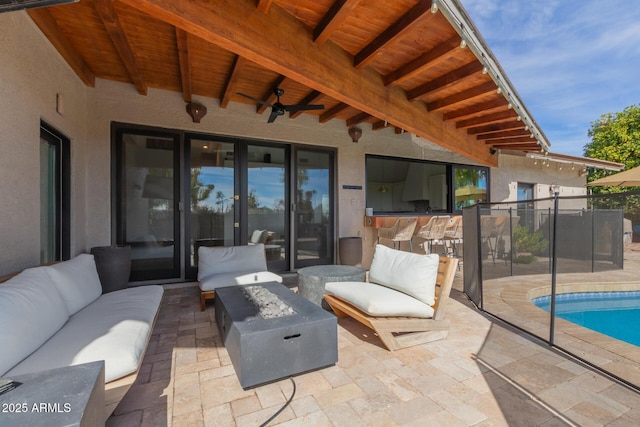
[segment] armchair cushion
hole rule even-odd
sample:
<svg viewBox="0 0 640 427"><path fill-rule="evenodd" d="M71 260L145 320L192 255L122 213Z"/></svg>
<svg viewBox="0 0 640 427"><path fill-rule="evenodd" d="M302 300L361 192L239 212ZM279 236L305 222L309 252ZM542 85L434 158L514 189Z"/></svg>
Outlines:
<svg viewBox="0 0 640 427"><path fill-rule="evenodd" d="M404 293L393 290L387 287L371 283L357 282L328 282L325 286L326 291L348 302L371 316L378 317L392 317L403 316L425 318L432 318L434 311L432 307Z"/></svg>
<svg viewBox="0 0 640 427"><path fill-rule="evenodd" d="M392 249L378 243L375 249L374 257L369 272L369 281L404 293L430 306L435 305L435 289L439 260L439 256L435 254L421 255Z"/></svg>
<svg viewBox="0 0 640 427"><path fill-rule="evenodd" d="M257 283L274 282L282 283L282 277L274 273L267 271L243 271L241 272L232 272L217 274L213 274L200 281L199 284L201 291L211 291L217 288L236 285L245 285Z"/></svg>
<svg viewBox="0 0 640 427"><path fill-rule="evenodd" d="M265 243L268 234L268 230L254 230L250 237L249 242L250 245L254 245L260 243Z"/></svg>
<svg viewBox="0 0 640 427"><path fill-rule="evenodd" d="M235 273L240 272L247 273L267 270L265 251L263 243L254 245L225 247L200 247L198 250L198 281L206 280L210 276L225 273Z"/></svg>

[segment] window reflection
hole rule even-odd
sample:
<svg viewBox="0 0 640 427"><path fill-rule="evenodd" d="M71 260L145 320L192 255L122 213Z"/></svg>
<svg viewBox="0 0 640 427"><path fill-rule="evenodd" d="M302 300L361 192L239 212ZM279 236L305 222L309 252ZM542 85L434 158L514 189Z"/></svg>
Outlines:
<svg viewBox="0 0 640 427"><path fill-rule="evenodd" d="M488 168L462 165L374 156L366 157L367 194L367 207L373 208L375 214L396 213L434 213L459 211L464 207L488 200L487 190L488 186ZM452 180L454 184L453 192L449 187ZM455 178L451 180L451 172Z"/></svg>
<svg viewBox="0 0 640 427"><path fill-rule="evenodd" d="M375 157L371 156L366 158L367 188L367 207L373 208L375 213L414 213L447 212L447 205L446 164L413 161L406 159L395 159Z"/></svg>
<svg viewBox="0 0 640 427"><path fill-rule="evenodd" d="M455 185L455 210L461 210L465 207L479 203L488 201L487 194L487 169L467 167L457 167L454 169Z"/></svg>

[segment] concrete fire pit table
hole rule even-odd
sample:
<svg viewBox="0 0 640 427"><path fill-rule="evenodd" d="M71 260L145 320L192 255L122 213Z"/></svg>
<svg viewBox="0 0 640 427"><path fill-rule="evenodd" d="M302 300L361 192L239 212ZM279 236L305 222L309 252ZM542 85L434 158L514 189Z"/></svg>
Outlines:
<svg viewBox="0 0 640 427"><path fill-rule="evenodd" d="M344 265L320 265L301 268L297 271L298 277L298 293L303 297L319 306L323 306L323 296L325 292L325 283L330 282L337 282L356 281L361 282L365 280L365 269L359 267Z"/></svg>

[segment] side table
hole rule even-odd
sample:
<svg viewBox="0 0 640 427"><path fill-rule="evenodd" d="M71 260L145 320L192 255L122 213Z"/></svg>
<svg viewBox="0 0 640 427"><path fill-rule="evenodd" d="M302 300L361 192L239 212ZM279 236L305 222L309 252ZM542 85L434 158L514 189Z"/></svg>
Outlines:
<svg viewBox="0 0 640 427"><path fill-rule="evenodd" d="M335 282L356 281L361 282L365 280L365 275L366 271L364 268L345 265L320 265L301 268L297 271L298 279L298 292L303 297L319 306L326 308L323 304L323 296L325 292L325 283L330 282Z"/></svg>
<svg viewBox="0 0 640 427"><path fill-rule="evenodd" d="M58 368L34 373L12 376L11 379L21 383L17 388L0 395L0 425L5 426L53 427L58 426L85 426L89 427L105 425L105 392L104 361L89 363Z"/></svg>

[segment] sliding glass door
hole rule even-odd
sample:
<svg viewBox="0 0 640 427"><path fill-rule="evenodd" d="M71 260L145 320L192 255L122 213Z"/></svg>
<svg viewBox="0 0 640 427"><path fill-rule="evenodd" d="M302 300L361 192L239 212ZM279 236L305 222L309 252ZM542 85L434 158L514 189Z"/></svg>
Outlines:
<svg viewBox="0 0 640 427"><path fill-rule="evenodd" d="M334 247L334 150L300 148L292 145L133 126L114 125L114 242L132 247L132 267L131 282L193 280L197 279L198 249L204 247L264 244L268 269L277 272L291 271L304 266L333 263Z"/></svg>
<svg viewBox="0 0 640 427"><path fill-rule="evenodd" d="M281 146L271 146L248 144L247 149L247 182L245 199L247 244L264 243L269 269L277 271L288 270L287 262L288 258L288 208L289 204L288 191L288 148Z"/></svg>
<svg viewBox="0 0 640 427"><path fill-rule="evenodd" d="M295 213L294 218L295 254L294 267L298 268L310 265L333 264L334 242L334 196L333 192L334 184L334 169L333 152L305 149L298 149L296 153L294 174L295 178Z"/></svg>
<svg viewBox="0 0 640 427"><path fill-rule="evenodd" d="M117 184L120 196L116 200L117 244L130 246L132 250L131 281L142 281L180 277L180 215L179 172L179 140L177 135L130 130L117 132L116 151L120 160L118 164Z"/></svg>
<svg viewBox="0 0 640 427"><path fill-rule="evenodd" d="M200 137L187 138L187 150L190 154L190 164L189 175L185 192L189 198L187 229L188 227L187 277L195 278L198 260L198 249L203 246L233 246L237 240L236 196L236 143Z"/></svg>

